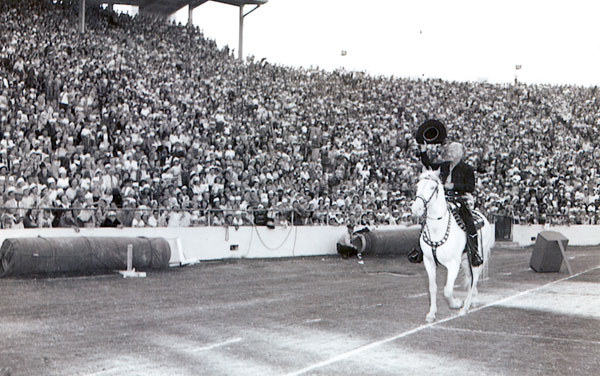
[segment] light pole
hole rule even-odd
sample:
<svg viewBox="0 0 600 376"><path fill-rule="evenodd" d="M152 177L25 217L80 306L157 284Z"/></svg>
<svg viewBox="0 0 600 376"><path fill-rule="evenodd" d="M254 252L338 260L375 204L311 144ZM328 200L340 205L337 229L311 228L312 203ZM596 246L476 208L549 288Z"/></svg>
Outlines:
<svg viewBox="0 0 600 376"><path fill-rule="evenodd" d="M515 66L515 85L519 84L518 83L517 71L521 70L522 66L523 65L518 64L516 65Z"/></svg>

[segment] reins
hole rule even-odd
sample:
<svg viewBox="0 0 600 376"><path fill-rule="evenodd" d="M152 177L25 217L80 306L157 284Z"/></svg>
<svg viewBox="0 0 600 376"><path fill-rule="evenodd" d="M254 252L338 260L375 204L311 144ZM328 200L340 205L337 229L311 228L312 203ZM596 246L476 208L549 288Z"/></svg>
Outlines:
<svg viewBox="0 0 600 376"><path fill-rule="evenodd" d="M427 201L422 195L418 195L415 197L420 199L424 202L425 214L425 219L422 234L423 241L429 246L431 247L432 253L436 266L441 265L437 257L437 248L445 244L449 237L451 226L452 213L448 202L446 202L446 210L442 216L435 218L430 217L427 215L429 202L439 193L439 181L427 177L422 180L430 180L436 182L436 187ZM448 215L448 219L445 233L442 239L438 241L432 241L431 239L429 227L427 224L427 219L434 220L441 220L447 212ZM469 270L471 277L471 287L473 283L473 270L470 262L468 262ZM470 236L467 233L466 236Z"/></svg>
<svg viewBox="0 0 600 376"><path fill-rule="evenodd" d="M427 208L429 203L439 192L439 181L429 178L425 178L422 180L430 180L436 182L436 187L427 201L422 195L417 195L417 198L421 199L424 203L425 213L425 222L423 234L423 239L425 243L431 247L433 257L437 267L440 263L437 257L437 248L445 243L448 239L450 232L451 224L451 220L450 209L447 203L446 207L446 211L441 217L437 218L431 218L427 216ZM431 240L429 228L427 224L427 219L437 220L441 220L446 213L448 213L448 220L446 230L444 235L442 239L438 241L433 241Z"/></svg>
<svg viewBox="0 0 600 376"><path fill-rule="evenodd" d="M445 233L443 237L440 241L432 241L429 232L429 228L427 224L427 220L425 220L425 224L423 234L423 239L425 243L431 247L433 257L437 267L440 263L437 257L437 248L442 245L448 240L450 232L451 224L451 219L450 210L447 204L446 212L448 212L448 220L446 229ZM440 219L444 217L442 216Z"/></svg>

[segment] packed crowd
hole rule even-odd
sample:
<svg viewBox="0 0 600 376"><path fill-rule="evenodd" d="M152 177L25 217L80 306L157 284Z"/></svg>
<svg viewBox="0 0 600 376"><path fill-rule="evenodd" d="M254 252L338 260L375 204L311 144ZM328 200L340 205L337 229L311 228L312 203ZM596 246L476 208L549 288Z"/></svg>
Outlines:
<svg viewBox="0 0 600 376"><path fill-rule="evenodd" d="M0 201L2 227L183 226L273 224L341 224L368 225L412 222L409 208L420 168L413 137L415 128L427 118L441 119L449 129L449 138L466 144L469 163L477 168L477 208L492 219L494 215L510 215L522 223L596 223L600 219L597 162L600 152L593 141L598 137L600 95L596 88L537 85L503 85L369 76L363 73L290 68L252 59L238 61L228 48L220 49L198 29L168 24L162 19L142 14L133 18L92 7L87 10L87 33L76 31L77 9L68 1L10 0L0 3Z"/></svg>

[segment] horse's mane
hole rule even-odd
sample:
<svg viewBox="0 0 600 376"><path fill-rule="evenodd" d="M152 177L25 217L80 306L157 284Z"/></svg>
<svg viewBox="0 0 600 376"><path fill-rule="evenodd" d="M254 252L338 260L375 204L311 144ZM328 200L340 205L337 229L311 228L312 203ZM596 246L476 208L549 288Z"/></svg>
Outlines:
<svg viewBox="0 0 600 376"><path fill-rule="evenodd" d="M431 179L436 181L439 183L441 183L440 175L440 171L438 170L431 170L425 169L419 176L419 180L427 179Z"/></svg>

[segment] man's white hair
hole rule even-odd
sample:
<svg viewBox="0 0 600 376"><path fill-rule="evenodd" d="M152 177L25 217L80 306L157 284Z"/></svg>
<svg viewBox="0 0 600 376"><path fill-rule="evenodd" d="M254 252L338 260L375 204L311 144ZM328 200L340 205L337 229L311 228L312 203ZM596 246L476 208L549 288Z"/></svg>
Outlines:
<svg viewBox="0 0 600 376"><path fill-rule="evenodd" d="M456 150L460 152L461 157L464 156L464 147L461 143L457 142L451 142L447 147L448 151L452 150Z"/></svg>

